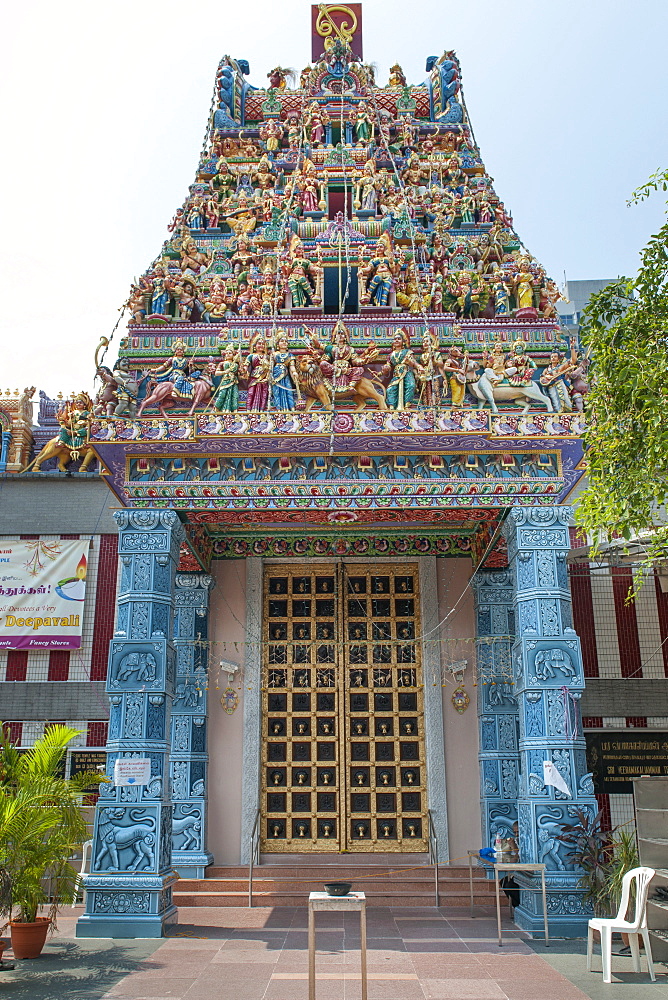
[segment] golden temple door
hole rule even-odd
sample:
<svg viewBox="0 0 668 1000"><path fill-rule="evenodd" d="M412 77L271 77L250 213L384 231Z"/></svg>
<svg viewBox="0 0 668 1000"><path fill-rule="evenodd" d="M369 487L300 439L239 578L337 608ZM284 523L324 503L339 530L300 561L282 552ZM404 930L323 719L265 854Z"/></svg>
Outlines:
<svg viewBox="0 0 668 1000"><path fill-rule="evenodd" d="M263 605L262 768L261 782L262 852L421 852L428 847L418 565L315 564L305 567L271 566L265 569Z"/></svg>

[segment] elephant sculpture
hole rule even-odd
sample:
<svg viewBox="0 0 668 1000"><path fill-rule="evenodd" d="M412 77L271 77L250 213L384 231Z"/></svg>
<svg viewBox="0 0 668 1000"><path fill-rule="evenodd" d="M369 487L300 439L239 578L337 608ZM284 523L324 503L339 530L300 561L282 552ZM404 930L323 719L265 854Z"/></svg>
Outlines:
<svg viewBox="0 0 668 1000"><path fill-rule="evenodd" d="M121 659L116 669L116 681L126 681L131 679L134 674L134 678L137 682L148 681L154 681L156 677L157 664L152 653L140 652L135 651L127 654Z"/></svg>
<svg viewBox="0 0 668 1000"><path fill-rule="evenodd" d="M556 671L560 671L569 679L574 679L577 673L570 656L569 653L559 648L554 648L546 650L540 650L535 654L534 666L537 678L543 681L554 680L556 676Z"/></svg>

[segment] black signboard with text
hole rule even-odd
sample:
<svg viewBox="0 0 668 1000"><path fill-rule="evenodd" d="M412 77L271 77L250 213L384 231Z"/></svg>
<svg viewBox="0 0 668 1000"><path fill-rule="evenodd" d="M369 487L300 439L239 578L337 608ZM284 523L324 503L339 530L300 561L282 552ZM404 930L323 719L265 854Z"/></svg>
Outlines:
<svg viewBox="0 0 668 1000"><path fill-rule="evenodd" d="M104 768L106 764L106 751L102 749L92 748L84 749L72 749L70 759L70 777L87 772L91 772L104 773ZM97 786L91 786L90 791L97 791Z"/></svg>
<svg viewBox="0 0 668 1000"><path fill-rule="evenodd" d="M646 775L668 777L668 732L664 731L635 729L615 732L586 732L588 770L592 771L595 793L633 793L632 779Z"/></svg>

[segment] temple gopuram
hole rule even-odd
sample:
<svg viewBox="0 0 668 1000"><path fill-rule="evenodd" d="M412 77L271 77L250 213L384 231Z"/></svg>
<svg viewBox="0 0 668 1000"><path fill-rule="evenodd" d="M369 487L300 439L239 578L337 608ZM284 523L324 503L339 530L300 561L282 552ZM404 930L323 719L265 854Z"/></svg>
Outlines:
<svg viewBox="0 0 668 1000"><path fill-rule="evenodd" d="M109 782L99 790L81 936L159 936L206 877L253 862L318 867L338 858L356 866L466 862L468 848L516 840L521 862L545 864L551 933L577 937L590 916L560 828L598 810L583 728L584 673L593 678L590 635L577 635L590 593L580 587L574 625L568 558L575 536L569 499L581 480L587 373L578 345L558 325L556 285L524 245L483 161L464 100L461 67L453 50L427 57L423 82L409 83L398 64L381 83L362 53L361 4L313 7L313 60L298 73L276 65L260 89L248 83L249 62L225 55L218 66L204 149L194 179L157 255L129 290L127 329L119 340L102 339L95 354L95 389L68 400L41 400L39 426L30 431L29 390L12 401L14 420L1 397L3 488L41 489L43 520L23 505L14 538L94 538L87 587L97 572L97 598L84 608L82 668L58 676L46 651L43 680L77 682L80 698L49 718L102 719ZM542 934L542 907L537 876L522 873L517 925ZM30 680L31 661L8 652L6 680ZM150 776L135 783L112 780L132 761L150 761ZM67 516L53 513L66 492Z"/></svg>

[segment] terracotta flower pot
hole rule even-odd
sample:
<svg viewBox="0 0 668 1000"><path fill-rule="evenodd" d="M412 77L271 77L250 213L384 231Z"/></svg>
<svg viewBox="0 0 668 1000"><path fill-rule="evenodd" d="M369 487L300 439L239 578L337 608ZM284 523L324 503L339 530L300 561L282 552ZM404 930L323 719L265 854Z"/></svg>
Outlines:
<svg viewBox="0 0 668 1000"><path fill-rule="evenodd" d="M14 953L15 959L33 959L39 957L44 946L51 921L50 918L38 918L33 922L10 921L11 937L11 942Z"/></svg>

